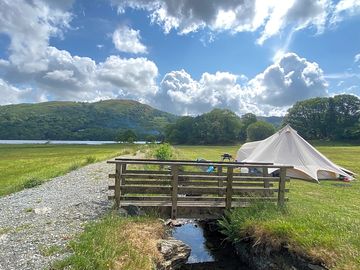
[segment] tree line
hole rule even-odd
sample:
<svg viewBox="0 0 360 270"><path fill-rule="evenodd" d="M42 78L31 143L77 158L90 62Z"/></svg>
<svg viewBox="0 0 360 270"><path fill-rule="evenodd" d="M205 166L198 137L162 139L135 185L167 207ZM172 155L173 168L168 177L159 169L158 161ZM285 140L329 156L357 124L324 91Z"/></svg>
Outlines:
<svg viewBox="0 0 360 270"><path fill-rule="evenodd" d="M298 133L306 139L315 140L360 140L360 99L353 95L344 94L331 97L319 97L297 102L296 104L289 109L284 119L284 124L289 124L298 131Z"/></svg>
<svg viewBox="0 0 360 270"><path fill-rule="evenodd" d="M324 140L360 140L360 99L352 95L339 95L332 97L319 97L297 102L287 112L282 123L278 128L280 128L289 123L300 135L309 140L319 139ZM273 125L264 121L259 121L255 115L251 113L244 114L240 117L230 110L222 109L215 109L210 112L195 117L187 116L178 118L176 122L167 126L165 133L165 140L171 143L178 144L228 144L241 142L261 140L273 134L277 130Z"/></svg>
<svg viewBox="0 0 360 270"><path fill-rule="evenodd" d="M230 110L224 109L213 109L212 111L195 117L187 116L181 117L173 124L169 124L165 132L165 139L174 144L229 144L241 141L262 139L269 136L275 132L274 126L263 121L258 121L255 115L251 113L248 113L240 117Z"/></svg>

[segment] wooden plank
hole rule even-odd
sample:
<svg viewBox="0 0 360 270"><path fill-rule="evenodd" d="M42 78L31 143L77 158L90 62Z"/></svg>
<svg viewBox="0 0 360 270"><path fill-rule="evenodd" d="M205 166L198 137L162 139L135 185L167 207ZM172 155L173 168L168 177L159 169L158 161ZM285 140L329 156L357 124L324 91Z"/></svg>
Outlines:
<svg viewBox="0 0 360 270"><path fill-rule="evenodd" d="M232 199L233 189L232 185L233 177L233 169L232 167L228 167L227 170L227 176L226 197L226 209L230 209L232 205Z"/></svg>
<svg viewBox="0 0 360 270"><path fill-rule="evenodd" d="M133 174L144 174L142 173L151 174L164 174L171 175L171 171L167 170L166 171L158 170L126 170L125 174L126 173Z"/></svg>
<svg viewBox="0 0 360 270"><path fill-rule="evenodd" d="M169 185L168 187L164 186L144 185L145 186L128 185L122 186L123 194L127 193L144 194L170 194L171 190L171 188Z"/></svg>
<svg viewBox="0 0 360 270"><path fill-rule="evenodd" d="M274 163L260 162L253 162L255 163L248 162L244 162L218 161L204 161L198 162L200 161L186 160L179 160L181 159L175 160L169 160L149 159L143 159L125 158L115 158L115 161L122 161L126 163L128 163L134 161L140 161L149 162L147 161L154 162L159 162L164 163L162 162L173 163L177 163L179 162L189 164L187 163L194 164L192 163L199 164L197 163L213 164L213 163L229 165L234 164L236 165L241 164L247 164L266 165L271 165Z"/></svg>
<svg viewBox="0 0 360 270"><path fill-rule="evenodd" d="M136 201L134 200L144 201L148 200L149 201L171 201L171 196L131 196L125 195L120 197L121 202L122 201ZM223 197L214 197L192 196L187 196L183 197L179 196L178 198L178 202L181 201L223 201L226 199ZM237 197L233 196L232 200L235 201L253 202L254 201L272 201L277 202L279 198L275 197ZM107 199L111 200L115 199L115 195L109 195ZM283 199L288 202L288 200L287 196Z"/></svg>
<svg viewBox="0 0 360 270"><path fill-rule="evenodd" d="M220 188L224 190L226 188L212 187L193 187L183 186L179 186L178 189L178 194L196 195L207 194L218 194Z"/></svg>
<svg viewBox="0 0 360 270"><path fill-rule="evenodd" d="M278 193L278 205L282 207L283 205L284 207L285 199L284 201L285 196L285 192L286 192L285 186L286 182L285 183L286 177L286 170L285 168L281 168L280 171L280 179Z"/></svg>
<svg viewBox="0 0 360 270"><path fill-rule="evenodd" d="M124 176L129 179L131 178L132 179L166 179L170 180L172 179L170 173L169 175L159 174L148 174L144 173L140 174L131 174L128 173L124 174Z"/></svg>
<svg viewBox="0 0 360 270"><path fill-rule="evenodd" d="M280 178L279 177L265 176L235 176L233 177L234 181L262 181L266 180L270 182L278 182Z"/></svg>
<svg viewBox="0 0 360 270"><path fill-rule="evenodd" d="M182 181L184 182L179 182L179 185L182 186L205 186L203 187L210 186L219 187L218 183L217 183L214 181ZM234 182L233 180L233 187L263 187L263 182ZM219 196L223 195L223 189L220 189L219 192ZM269 183L269 187L271 187L274 185L271 183ZM220 186L223 187L225 186Z"/></svg>
<svg viewBox="0 0 360 270"><path fill-rule="evenodd" d="M172 182L172 206L171 215L171 219L176 219L177 215L177 206L178 188L178 167L177 165L173 165L171 166Z"/></svg>
<svg viewBox="0 0 360 270"><path fill-rule="evenodd" d="M211 161L205 162L183 161L182 162L177 160L164 161L152 160L135 160L137 159L124 160L118 159L120 160L111 160L106 162L109 163L113 164L120 163L132 164L151 165L172 165L195 166L220 166L222 165L228 167L237 167L242 168L240 167L257 168L261 167L264 165L269 168L293 168L293 166L276 165L276 164L272 165L268 165L263 163L250 163L252 164L246 163L239 163Z"/></svg>
<svg viewBox="0 0 360 270"><path fill-rule="evenodd" d="M265 191L268 192L277 192L279 191L278 188L253 188L237 187L233 187L233 192L234 194L249 193L264 193ZM289 192L289 189L284 189L284 192Z"/></svg>
<svg viewBox="0 0 360 270"><path fill-rule="evenodd" d="M226 180L226 176L208 175L185 175L179 174L179 178L181 178L181 181L198 180L210 180L219 181L220 179L225 180Z"/></svg>
<svg viewBox="0 0 360 270"><path fill-rule="evenodd" d="M130 180L126 179L125 184L126 185L169 185L169 186L171 185L171 181L169 180L137 180L139 179L133 180L132 179Z"/></svg>
<svg viewBox="0 0 360 270"><path fill-rule="evenodd" d="M153 196L144 196L128 195L125 195L121 196L121 201L157 201L167 201L171 202L171 196L164 196L166 195L160 196L161 195Z"/></svg>

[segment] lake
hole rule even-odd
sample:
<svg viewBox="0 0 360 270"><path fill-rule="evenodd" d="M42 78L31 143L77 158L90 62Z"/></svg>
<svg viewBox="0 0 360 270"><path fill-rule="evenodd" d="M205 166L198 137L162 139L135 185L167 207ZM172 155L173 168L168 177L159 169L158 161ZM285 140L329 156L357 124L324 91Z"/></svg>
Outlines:
<svg viewBox="0 0 360 270"><path fill-rule="evenodd" d="M109 141L78 141L74 140L70 141L62 140L0 140L0 144L73 144L92 145L115 144L121 143L123 142ZM144 141L136 141L133 143L138 144L145 144L148 142ZM158 143L160 142L155 142Z"/></svg>

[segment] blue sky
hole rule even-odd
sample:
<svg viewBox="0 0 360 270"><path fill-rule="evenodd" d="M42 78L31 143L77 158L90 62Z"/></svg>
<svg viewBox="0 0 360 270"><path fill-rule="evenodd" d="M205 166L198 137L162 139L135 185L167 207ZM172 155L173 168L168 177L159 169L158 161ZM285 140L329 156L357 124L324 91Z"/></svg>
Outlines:
<svg viewBox="0 0 360 270"><path fill-rule="evenodd" d="M176 114L199 114L217 107L231 109L240 115L248 111L261 115L283 115L289 107L297 101L318 96L330 96L341 93L360 94L360 0L328 0L258 1L158 0L68 0L59 2L54 0L4 0L0 5L0 105L57 100L69 100L90 102L109 98L133 99Z"/></svg>

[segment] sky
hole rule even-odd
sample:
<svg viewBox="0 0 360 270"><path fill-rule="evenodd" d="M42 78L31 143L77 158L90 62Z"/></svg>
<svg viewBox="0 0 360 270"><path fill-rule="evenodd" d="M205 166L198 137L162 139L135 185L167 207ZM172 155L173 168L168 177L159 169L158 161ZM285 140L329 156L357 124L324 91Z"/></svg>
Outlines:
<svg viewBox="0 0 360 270"><path fill-rule="evenodd" d="M68 101L91 102L109 99L130 99L139 101L165 111L181 115L197 115L215 108L227 108L240 115L250 112L263 116L283 115L295 102L314 97L332 96L345 93L360 96L360 0L224 0L220 1L204 0L26 0L1 0L0 5L0 105L54 101Z"/></svg>

